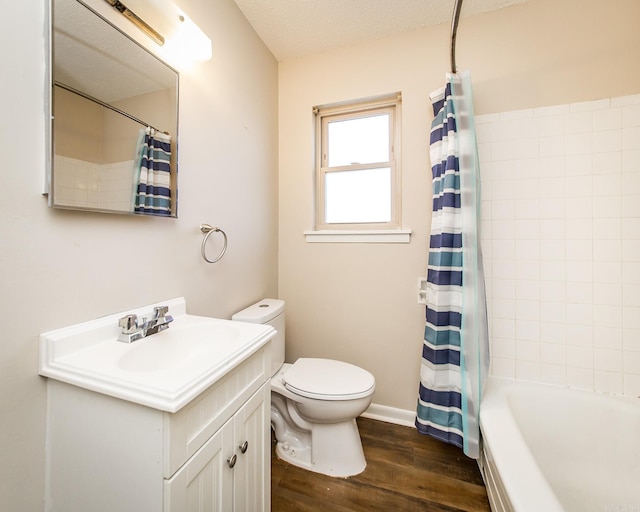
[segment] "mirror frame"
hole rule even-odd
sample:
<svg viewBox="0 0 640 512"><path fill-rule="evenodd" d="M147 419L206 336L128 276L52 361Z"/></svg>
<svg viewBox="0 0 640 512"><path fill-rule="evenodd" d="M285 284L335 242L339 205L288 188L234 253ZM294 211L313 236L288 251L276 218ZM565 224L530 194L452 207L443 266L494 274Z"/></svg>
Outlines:
<svg viewBox="0 0 640 512"><path fill-rule="evenodd" d="M54 188L55 178L55 125L54 112L55 64L55 44L54 40L55 20L55 0L47 0L45 20L48 31L45 56L47 58L45 96L45 105L47 116L45 130L45 137L46 153L44 195L48 197L48 207L58 209L106 213L129 216L134 216L178 218L178 189L179 167L178 163L179 133L179 105L180 73L156 54L152 49L151 40L146 41L144 34L135 32L136 28L125 30L126 24L130 22L106 3L102 13L91 5L85 0L73 0L85 8L102 22L135 45L168 70L175 74L175 104L173 108L175 113L175 135L172 135L171 144L172 157L171 162L171 215L163 215L125 210L69 205L56 203ZM129 115L114 107L114 111L131 119Z"/></svg>

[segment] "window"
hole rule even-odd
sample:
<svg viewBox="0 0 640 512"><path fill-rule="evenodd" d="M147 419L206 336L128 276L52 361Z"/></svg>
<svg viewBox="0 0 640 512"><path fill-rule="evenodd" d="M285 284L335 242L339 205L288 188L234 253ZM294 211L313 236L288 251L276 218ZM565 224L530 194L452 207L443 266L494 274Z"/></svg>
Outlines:
<svg viewBox="0 0 640 512"><path fill-rule="evenodd" d="M315 108L317 145L316 166L316 232L326 230L396 230L400 228L400 136L400 93L394 95L353 103Z"/></svg>

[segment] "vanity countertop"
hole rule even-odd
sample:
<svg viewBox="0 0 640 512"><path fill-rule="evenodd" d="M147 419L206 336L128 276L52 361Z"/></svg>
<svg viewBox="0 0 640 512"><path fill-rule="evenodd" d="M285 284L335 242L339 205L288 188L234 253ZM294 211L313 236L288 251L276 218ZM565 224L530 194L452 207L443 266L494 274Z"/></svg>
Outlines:
<svg viewBox="0 0 640 512"><path fill-rule="evenodd" d="M268 342L276 332L271 326L191 315L187 314L185 299L179 298L115 314L40 334L39 374L93 391L172 413L180 409ZM125 315L134 313L141 317L150 317L154 306L167 305L174 319L167 330L131 343L117 341L119 331L118 320Z"/></svg>

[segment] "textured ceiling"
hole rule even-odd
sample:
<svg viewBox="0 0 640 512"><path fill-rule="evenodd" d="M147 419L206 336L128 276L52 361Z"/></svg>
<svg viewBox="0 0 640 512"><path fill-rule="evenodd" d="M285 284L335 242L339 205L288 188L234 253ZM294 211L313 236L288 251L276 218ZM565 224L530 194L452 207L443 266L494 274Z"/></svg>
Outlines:
<svg viewBox="0 0 640 512"><path fill-rule="evenodd" d="M56 0L54 4L54 24L53 28L54 48L54 79L66 85L106 102L111 102L176 86L177 75L163 63L108 24L83 5L73 0Z"/></svg>
<svg viewBox="0 0 640 512"><path fill-rule="evenodd" d="M455 0L234 0L256 31L278 60L282 60L325 51L331 49L386 36L451 21ZM461 17L498 9L514 4L522 3L528 0L464 0Z"/></svg>

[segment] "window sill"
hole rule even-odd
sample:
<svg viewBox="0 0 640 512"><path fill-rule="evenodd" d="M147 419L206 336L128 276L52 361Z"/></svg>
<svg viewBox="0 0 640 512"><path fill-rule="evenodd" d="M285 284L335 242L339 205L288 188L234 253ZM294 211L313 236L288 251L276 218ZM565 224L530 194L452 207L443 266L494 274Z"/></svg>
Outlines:
<svg viewBox="0 0 640 512"><path fill-rule="evenodd" d="M312 243L409 243L411 236L411 229L397 229L395 230L335 230L305 231L304 234L307 242Z"/></svg>

